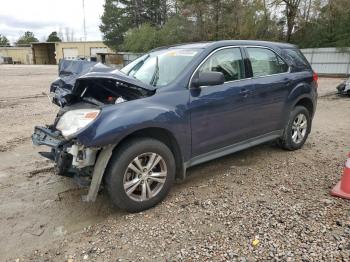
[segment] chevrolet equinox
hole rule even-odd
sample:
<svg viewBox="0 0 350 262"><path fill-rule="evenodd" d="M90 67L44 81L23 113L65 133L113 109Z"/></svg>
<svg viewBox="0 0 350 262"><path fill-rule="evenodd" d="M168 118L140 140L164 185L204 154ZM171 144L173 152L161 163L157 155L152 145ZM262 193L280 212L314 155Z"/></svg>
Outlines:
<svg viewBox="0 0 350 262"><path fill-rule="evenodd" d="M152 207L165 198L175 180L183 180L186 176L186 168L263 143L275 140L283 148L289 150L299 150L307 139L316 107L318 77L298 48L290 44L255 41L236 41L232 40L189 44L158 48L138 58L119 71L100 64L82 61L61 61L59 78L51 85L52 102L58 105L60 109L53 124L35 128L32 138L34 144L50 146L51 150L40 154L54 161L57 175L73 177L80 185L89 186L88 193L82 198L86 201L94 201L102 183L115 205L130 212L138 212Z"/></svg>

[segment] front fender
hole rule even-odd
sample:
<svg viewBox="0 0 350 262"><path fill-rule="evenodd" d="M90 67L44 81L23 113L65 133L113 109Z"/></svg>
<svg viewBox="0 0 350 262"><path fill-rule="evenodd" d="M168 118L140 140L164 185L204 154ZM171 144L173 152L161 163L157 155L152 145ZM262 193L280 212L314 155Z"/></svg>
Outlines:
<svg viewBox="0 0 350 262"><path fill-rule="evenodd" d="M77 136L78 141L85 146L96 146L100 147L112 144L118 144L123 138L136 131L147 128L156 127L165 129L173 134L179 144L188 142L188 120L184 110L179 106L175 106L156 105L140 99L106 107L102 109L101 114L95 122Z"/></svg>

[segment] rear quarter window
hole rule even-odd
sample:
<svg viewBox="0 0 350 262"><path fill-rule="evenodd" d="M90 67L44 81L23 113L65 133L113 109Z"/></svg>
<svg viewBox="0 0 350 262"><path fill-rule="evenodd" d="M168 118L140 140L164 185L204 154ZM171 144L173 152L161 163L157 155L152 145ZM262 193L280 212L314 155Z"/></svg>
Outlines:
<svg viewBox="0 0 350 262"><path fill-rule="evenodd" d="M284 57L292 66L297 71L301 71L310 70L311 68L310 64L300 50L296 49L284 49Z"/></svg>

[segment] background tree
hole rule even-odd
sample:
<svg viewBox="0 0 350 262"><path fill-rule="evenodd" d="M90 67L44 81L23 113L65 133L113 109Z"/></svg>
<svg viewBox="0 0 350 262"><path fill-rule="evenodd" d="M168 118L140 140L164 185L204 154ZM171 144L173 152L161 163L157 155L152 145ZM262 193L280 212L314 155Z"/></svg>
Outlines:
<svg viewBox="0 0 350 262"><path fill-rule="evenodd" d="M311 6L310 18L308 20L302 21L297 29L294 33L292 38L292 42L299 45L301 48L314 47L350 47L350 16L348 15L350 12L350 1L344 0L329 0L322 4L322 1L312 1Z"/></svg>
<svg viewBox="0 0 350 262"><path fill-rule="evenodd" d="M213 1L207 0L106 0L100 28L106 44L114 50L126 50L136 52L144 52L155 47L193 41L208 41L226 39L252 39L274 41L284 41L296 44L302 47L350 46L350 0L219 0Z"/></svg>
<svg viewBox="0 0 350 262"><path fill-rule="evenodd" d="M7 37L1 34L0 35L0 46L10 46L10 43L9 40L6 38Z"/></svg>
<svg viewBox="0 0 350 262"><path fill-rule="evenodd" d="M74 31L73 29L69 27L65 27L64 30L65 41L69 42L70 41L75 41Z"/></svg>
<svg viewBox="0 0 350 262"><path fill-rule="evenodd" d="M153 27L159 28L164 25L167 20L169 12L169 1L165 0L106 0L104 6L104 12L101 18L100 30L103 34L104 43L114 50L120 49L124 40L124 37L129 30L133 29L140 29L143 24L148 24ZM146 27L141 30L147 30L147 25ZM132 31L136 34L137 30Z"/></svg>
<svg viewBox="0 0 350 262"><path fill-rule="evenodd" d="M39 42L37 38L35 37L33 32L28 31L23 34L25 35L22 35L16 42L17 47L19 45L28 45L33 42Z"/></svg>
<svg viewBox="0 0 350 262"><path fill-rule="evenodd" d="M62 41L59 37L57 32L55 31L54 31L48 36L47 41L48 42L60 42Z"/></svg>
<svg viewBox="0 0 350 262"><path fill-rule="evenodd" d="M123 47L124 50L138 53L139 52L146 52L156 47L157 47L159 33L158 32L154 27L149 24L144 24L137 28L131 29L125 34L125 38L124 42Z"/></svg>
<svg viewBox="0 0 350 262"><path fill-rule="evenodd" d="M185 42L191 42L195 40L192 34L195 30L192 23L187 20L187 19L183 17L178 15L175 15L168 19L168 20L158 31L158 36L157 38L158 42L156 46L155 47L161 45L163 46L177 44Z"/></svg>
<svg viewBox="0 0 350 262"><path fill-rule="evenodd" d="M138 28L130 29L125 35L122 48L123 50L137 53L141 52L145 52L156 47L177 44L179 43L192 41L191 35L194 30L192 27L193 25L184 18L179 16L172 16L164 25L164 26L158 29L150 24L143 24Z"/></svg>
<svg viewBox="0 0 350 262"><path fill-rule="evenodd" d="M103 34L103 39L105 44L111 48L117 50L119 46L123 43L124 35L129 29L133 29L134 25L129 24L130 20L129 14L126 13L126 9L120 1L106 0L104 6L104 12L101 18L100 30Z"/></svg>
<svg viewBox="0 0 350 262"><path fill-rule="evenodd" d="M287 42L290 42L292 34L293 31L296 24L296 20L298 16L299 7L301 2L301 0L280 0L282 1L277 1L278 4L284 4L285 6L285 14L287 22L287 26L286 39Z"/></svg>

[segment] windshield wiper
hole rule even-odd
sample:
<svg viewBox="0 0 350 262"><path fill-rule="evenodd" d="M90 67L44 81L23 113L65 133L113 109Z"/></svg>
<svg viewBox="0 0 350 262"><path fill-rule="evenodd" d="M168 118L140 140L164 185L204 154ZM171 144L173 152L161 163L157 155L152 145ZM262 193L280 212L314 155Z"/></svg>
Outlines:
<svg viewBox="0 0 350 262"><path fill-rule="evenodd" d="M159 60L157 55L156 58L156 62L154 74L153 73L152 79L150 84L154 86L156 86L159 79Z"/></svg>

